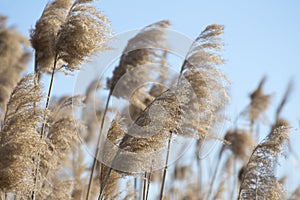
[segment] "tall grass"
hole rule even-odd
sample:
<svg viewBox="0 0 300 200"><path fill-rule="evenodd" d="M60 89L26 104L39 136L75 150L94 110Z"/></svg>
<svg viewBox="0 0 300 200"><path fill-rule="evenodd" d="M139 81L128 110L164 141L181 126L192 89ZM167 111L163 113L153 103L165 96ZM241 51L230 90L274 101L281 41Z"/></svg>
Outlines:
<svg viewBox="0 0 300 200"><path fill-rule="evenodd" d="M53 0L47 4L31 33L28 39L6 24L6 17L0 15L0 115L1 119L0 142L0 199L144 199L187 199L191 200L228 199L300 199L299 187L290 189L277 176L276 170L280 155L287 152L284 147L288 146L296 161L299 162L289 143L289 138L292 128L288 120L282 117L282 110L286 107L292 91L291 81L275 111L274 121L269 123L269 131L260 129L272 104L270 95L263 90L267 80L264 76L249 98L250 102L237 118L234 125L219 136L218 127L227 121L224 111L229 103L228 80L221 70L225 60L221 54L223 47L222 37L224 26L216 24L208 25L193 42L182 63L178 63L179 73L172 77L168 71L170 50L167 41L167 32L172 23L164 20L148 25L129 40L111 77L104 83L92 80L86 91L86 96L67 96L53 97L52 91L55 86L56 73L70 74L97 53L111 49L104 43L110 39L111 31L109 20L95 8L91 0ZM169 161L174 150L181 147L177 142L187 138L195 141L188 151L174 164ZM208 144L212 140L220 141L221 147L215 150L216 155L209 160L200 158L203 144ZM30 43L34 53L34 74L23 75L30 58ZM124 100L129 104L122 111L119 106L109 104L114 97ZM97 95L106 83L109 96L104 100ZM91 160L84 148L86 146L95 148L95 155ZM44 87L41 77L50 75L50 82ZM73 109L78 109L82 115L73 116ZM144 86L144 80L151 81L150 85Z"/></svg>

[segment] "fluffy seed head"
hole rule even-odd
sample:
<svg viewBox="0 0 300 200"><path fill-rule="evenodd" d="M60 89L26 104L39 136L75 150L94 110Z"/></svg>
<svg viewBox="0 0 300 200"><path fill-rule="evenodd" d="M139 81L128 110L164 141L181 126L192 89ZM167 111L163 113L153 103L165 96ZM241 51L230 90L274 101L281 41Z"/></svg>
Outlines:
<svg viewBox="0 0 300 200"><path fill-rule="evenodd" d="M58 55L58 58L65 62L64 68L71 71L79 69L79 64L83 62L88 57L93 55L99 51L104 50L108 48L105 44L111 33L110 24L107 18L101 12L97 10L93 6L86 4L91 1L75 1L68 13L65 22L61 26L59 32L58 30L57 39L55 45L55 49Z"/></svg>
<svg viewBox="0 0 300 200"><path fill-rule="evenodd" d="M253 139L251 134L244 130L238 130L228 130L224 138L225 141L229 142L229 145L225 144L223 146L221 152L226 149L227 149L231 150L234 155L238 158L242 160L246 160L250 157L249 153L252 152L255 143Z"/></svg>
<svg viewBox="0 0 300 200"><path fill-rule="evenodd" d="M32 46L35 50L35 57L36 67L35 72L46 72L50 73L54 63L53 64L56 54L55 46L55 42L57 39L57 34L62 24L65 20L68 12L72 4L72 0L55 0L49 3L48 3L43 12L40 18L36 23L35 28L31 30L31 42Z"/></svg>
<svg viewBox="0 0 300 200"><path fill-rule="evenodd" d="M3 126L1 132L0 161L0 187L2 191L9 192L14 192L19 195L25 197L33 188L34 177L32 173L35 168L34 158L38 153L43 153L46 149L46 145L41 139L39 132L37 130L38 124L39 126L42 121L43 112L40 104L43 97L41 94L41 90L40 86L34 84L34 80L33 76L24 76L18 84L12 93L7 105L7 109Z"/></svg>
<svg viewBox="0 0 300 200"><path fill-rule="evenodd" d="M107 87L111 90L113 90L115 86L122 76L127 72L135 68L135 67L142 66L148 64L160 63L163 56L163 53L160 51L167 49L165 41L165 32L170 24L170 22L166 20L163 20L150 25L142 29L136 36L129 40L127 45L123 52L119 65L115 69L113 73L113 77L107 80ZM148 71L143 74L137 74L133 77L133 81L137 81L144 76L149 76ZM129 83L128 87L130 88L133 85ZM120 93L116 95L121 95ZM126 87L126 85L123 86Z"/></svg>
<svg viewBox="0 0 300 200"><path fill-rule="evenodd" d="M284 199L283 195L283 191L276 179L274 171L278 158L277 160L278 155L282 152L282 148L287 141L288 137L289 128L281 125L276 128L266 137L264 141L257 146L254 150L247 165L244 169L241 176L242 179L240 188L239 199L243 200L246 199L260 198L267 199Z"/></svg>
<svg viewBox="0 0 300 200"><path fill-rule="evenodd" d="M6 26L6 17L0 15L0 64L1 62L0 69L0 113L4 114L6 105L11 94L14 88L20 80L20 75L26 68L26 66L30 58L30 54L27 49L29 42L26 37L25 37L19 33L14 29Z"/></svg>

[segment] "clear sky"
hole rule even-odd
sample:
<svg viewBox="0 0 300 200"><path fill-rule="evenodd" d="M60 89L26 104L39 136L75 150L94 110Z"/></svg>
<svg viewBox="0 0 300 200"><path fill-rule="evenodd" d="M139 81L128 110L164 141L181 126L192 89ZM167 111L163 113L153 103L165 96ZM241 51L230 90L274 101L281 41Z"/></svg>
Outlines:
<svg viewBox="0 0 300 200"><path fill-rule="evenodd" d="M299 67L300 49L300 1L296 0L279 1L269 0L253 0L249 1L231 0L187 0L183 1L175 0L103 0L96 3L98 8L102 10L111 21L113 29L116 34L142 27L162 19L169 19L172 23L171 29L179 32L191 38L195 38L206 26L212 23L216 23L225 25L224 41L226 45L224 55L226 62L223 70L232 83L230 90L232 98L229 114L235 117L249 102L248 95L257 85L263 75L267 75L268 79L265 88L266 92L274 94L273 107L277 105L289 80L294 78L294 89L291 98L282 115L290 120L295 128L299 128L300 112L299 99L300 101L300 72ZM9 24L14 25L24 34L29 35L29 29L34 27L35 22L39 17L48 0L0 0L0 13L9 16ZM300 153L299 136L299 130L294 130L292 137L294 148ZM61 91L65 87L71 89L73 85L60 87Z"/></svg>

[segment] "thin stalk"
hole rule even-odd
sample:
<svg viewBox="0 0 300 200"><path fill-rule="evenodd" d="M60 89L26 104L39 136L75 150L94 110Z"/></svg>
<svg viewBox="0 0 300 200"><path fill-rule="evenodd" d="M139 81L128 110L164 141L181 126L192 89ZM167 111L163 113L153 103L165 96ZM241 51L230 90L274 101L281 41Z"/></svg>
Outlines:
<svg viewBox="0 0 300 200"><path fill-rule="evenodd" d="M200 199L200 193L202 185L202 180L201 182L202 174L201 165L201 161L198 155L196 160L197 164L197 170L198 174L197 179L197 198Z"/></svg>
<svg viewBox="0 0 300 200"><path fill-rule="evenodd" d="M163 173L163 177L160 193L160 198L158 199L162 200L163 198L164 189L166 177L167 170L168 168L168 164L170 149L172 134L172 133L171 131L169 137L168 141L167 152L165 165Z"/></svg>
<svg viewBox="0 0 300 200"><path fill-rule="evenodd" d="M233 185L231 193L231 198L229 199L233 199L236 191L237 185L237 172L236 161L236 157L234 157L233 161L232 159L233 165Z"/></svg>
<svg viewBox="0 0 300 200"><path fill-rule="evenodd" d="M48 91L45 108L44 110L47 111L47 110L49 106L50 99L53 85L54 80L54 76L56 68L58 57L56 54L54 61L53 67L51 75L51 78ZM35 170L34 179L34 186L31 197L32 200L35 200L35 193L37 180L37 176L39 169L39 158L40 156L38 152L37 159L37 165ZM43 118L43 122L40 135L41 139L44 137L46 124L46 113L44 113ZM35 61L35 72L37 72L37 64ZM36 82L36 77L35 79L35 84Z"/></svg>
<svg viewBox="0 0 300 200"><path fill-rule="evenodd" d="M57 60L57 56L56 56L54 61L54 65L52 70L50 83L48 91L47 98L46 102L45 111L49 108L50 99L53 85L55 72L56 68ZM44 135L46 123L46 114L44 114L43 123L41 131L41 137L45 136Z"/></svg>
<svg viewBox="0 0 300 200"><path fill-rule="evenodd" d="M147 187L145 200L148 200L148 198L150 186L152 174L152 171L151 173L152 169L149 173L148 176L148 178Z"/></svg>
<svg viewBox="0 0 300 200"><path fill-rule="evenodd" d="M137 200L138 198L137 192L138 190L137 178L135 176L134 178L134 199Z"/></svg>
<svg viewBox="0 0 300 200"><path fill-rule="evenodd" d="M252 119L250 122L250 133L255 137L256 141L257 143L259 139L258 132L255 132L254 129L255 123Z"/></svg>
<svg viewBox="0 0 300 200"><path fill-rule="evenodd" d="M143 189L142 194L143 200L147 199L146 198L146 194L147 184L147 172L145 172L144 177Z"/></svg>
<svg viewBox="0 0 300 200"><path fill-rule="evenodd" d="M101 183L100 193L98 197L98 200L100 200L103 194L103 192L105 188L107 182L109 178L110 174L112 170L112 167L109 167L108 172L107 172L104 180L102 184Z"/></svg>
<svg viewBox="0 0 300 200"><path fill-rule="evenodd" d="M36 57L37 59L37 55L35 51L35 55L34 59L35 57L34 62L34 72L35 76L34 79L34 83L37 85L40 79L40 74L38 70L38 65Z"/></svg>
<svg viewBox="0 0 300 200"><path fill-rule="evenodd" d="M194 144L196 144L195 151L196 149L195 155L196 157L197 173L198 171L197 176L198 174L197 181L197 198L200 199L201 199L200 194L201 189L202 185L202 165L201 160L199 156L199 153L202 141L200 140L199 140Z"/></svg>
<svg viewBox="0 0 300 200"><path fill-rule="evenodd" d="M216 168L215 168L212 180L211 179L209 190L206 196L208 197L205 199L209 199L210 194L211 195L213 187L216 177L220 163L223 153L221 153L217 161Z"/></svg>
<svg viewBox="0 0 300 200"><path fill-rule="evenodd" d="M96 167L97 161L98 161L97 159L100 153L100 147L101 135L103 130L104 124L105 119L108 108L109 103L112 93L112 91L110 91L110 92L107 99L105 108L102 119L100 127L98 139L97 144L96 153L94 157L94 158L90 175L89 180L88 188L87 191L86 200L88 200L91 190L93 182L93 177ZM111 168L108 170L111 171Z"/></svg>

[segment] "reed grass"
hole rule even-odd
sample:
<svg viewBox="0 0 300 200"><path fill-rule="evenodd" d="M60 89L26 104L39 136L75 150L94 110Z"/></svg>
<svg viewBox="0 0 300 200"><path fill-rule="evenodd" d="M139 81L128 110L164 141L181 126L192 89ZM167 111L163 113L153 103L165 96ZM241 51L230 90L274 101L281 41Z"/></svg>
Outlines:
<svg viewBox="0 0 300 200"><path fill-rule="evenodd" d="M209 24L192 43L182 63L178 64L179 74L175 77L169 75L167 69L170 50L167 41L167 32L172 23L167 20L162 20L145 27L129 40L111 77L104 83L95 80L87 87L85 96L65 96L53 97L52 91L56 80L56 74L62 72L69 75L76 70L81 70L81 65L98 53L111 48L104 43L109 40L112 32L108 18L100 11L95 8L92 0L53 0L48 3L30 33L30 40L23 36L16 29L6 26L6 16L0 16L0 195L0 199L87 199L161 199L203 200L212 199L300 199L299 186L295 188L286 187L289 174L283 178L278 178L276 170L281 155L289 156L284 147L289 146L292 154L296 157L289 141L292 130L290 119L285 119L282 114L288 103L293 87L292 80L288 85L284 94L274 111L274 121L268 125L269 131L265 132L257 128L266 118L266 114L272 107L271 95L263 89L268 80L264 76L249 97L250 103L242 113L248 123L240 124L236 120L234 126L222 131L223 138L218 135L218 127L226 121L224 111L230 100L228 89L230 82L220 68L226 61L222 56L224 25ZM174 138L183 140L187 138L195 141L192 151L186 153L173 165L169 162L173 150L180 147ZM214 158L201 160L199 154L203 145L210 140L222 141ZM128 105L115 116L112 111L116 111L117 105L110 105L111 98L119 98L127 101ZM33 60L34 75L23 75L30 59L30 45L34 51ZM97 147L92 161L88 159L84 144ZM94 95L96 91L102 91L104 84L108 90L108 97L104 100ZM45 88L42 83L42 76L50 76L49 85ZM143 80L153 81L149 87L144 86ZM73 109L78 109L82 115L74 116ZM93 110L95 100L100 106ZM125 118L128 108L130 120ZM143 67L156 65L147 70ZM265 138L260 142L258 135ZM133 88L137 90L128 95Z"/></svg>

